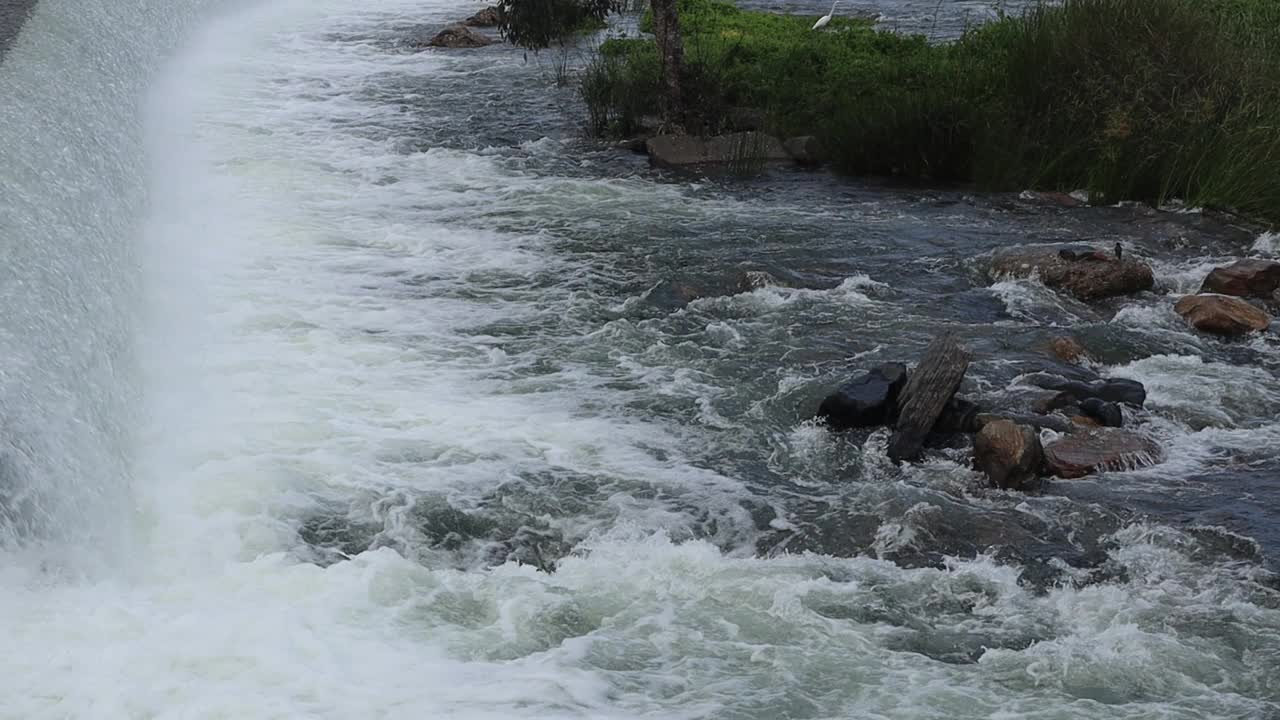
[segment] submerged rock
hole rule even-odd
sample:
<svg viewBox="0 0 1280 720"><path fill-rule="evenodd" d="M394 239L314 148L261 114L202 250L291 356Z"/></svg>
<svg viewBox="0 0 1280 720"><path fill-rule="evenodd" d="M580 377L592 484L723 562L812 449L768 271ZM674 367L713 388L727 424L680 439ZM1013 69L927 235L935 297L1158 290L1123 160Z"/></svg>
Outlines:
<svg viewBox="0 0 1280 720"><path fill-rule="evenodd" d="M686 135L661 135L648 139L646 146L652 164L667 167L678 167L708 165L731 165L737 163L766 162L788 160L789 156L777 138L758 132L750 131L711 137L702 137Z"/></svg>
<svg viewBox="0 0 1280 720"><path fill-rule="evenodd" d="M1257 259L1244 259L1227 266L1216 268L1206 277L1199 293L1211 293L1243 297L1251 297L1272 300L1276 292L1280 287L1280 262Z"/></svg>
<svg viewBox="0 0 1280 720"><path fill-rule="evenodd" d="M1119 259L1107 251L1073 246L1067 247L1054 246L1042 248L1022 248L995 253L988 271L992 279L1037 275L1047 287L1065 290L1084 301L1131 294L1150 289L1154 286L1154 275L1149 265L1130 258Z"/></svg>
<svg viewBox="0 0 1280 720"><path fill-rule="evenodd" d="M430 47L450 48L457 49L482 47L493 44L494 40L469 28L459 24L447 27L432 38L426 45Z"/></svg>
<svg viewBox="0 0 1280 720"><path fill-rule="evenodd" d="M864 375L842 386L821 403L816 415L833 428L840 430L861 427L872 427L890 422L896 417L898 396L907 382L906 366L898 363L885 363L874 368Z"/></svg>
<svg viewBox="0 0 1280 720"><path fill-rule="evenodd" d="M1037 432L1030 426L1016 424L1008 420L998 420L986 424L975 438L974 457L976 467L987 475L995 486L1006 489L1020 489L1037 478L1043 463L1043 449Z"/></svg>
<svg viewBox="0 0 1280 720"><path fill-rule="evenodd" d="M1067 336L1058 336L1049 341L1049 350L1053 356L1064 362L1072 364L1078 364L1093 359L1088 351L1074 338Z"/></svg>
<svg viewBox="0 0 1280 720"><path fill-rule="evenodd" d="M463 24L469 27L496 27L499 23L499 12L497 6L488 6L466 19Z"/></svg>
<svg viewBox="0 0 1280 720"><path fill-rule="evenodd" d="M1127 470L1153 465L1162 460L1162 454L1158 445L1150 439L1132 432L1110 428L1099 428L1069 435L1045 448L1045 465L1051 474L1067 479L1083 477L1093 472Z"/></svg>
<svg viewBox="0 0 1280 720"><path fill-rule="evenodd" d="M1267 313L1238 298L1224 295L1201 294L1185 296L1175 304L1174 310L1186 320L1188 324L1200 331L1223 336L1234 337L1257 331L1267 330L1272 320Z"/></svg>
<svg viewBox="0 0 1280 720"><path fill-rule="evenodd" d="M975 433L980 429L981 425L977 417L983 412L978 404L960 397L952 397L943 407L941 413L935 422L931 432L936 433Z"/></svg>

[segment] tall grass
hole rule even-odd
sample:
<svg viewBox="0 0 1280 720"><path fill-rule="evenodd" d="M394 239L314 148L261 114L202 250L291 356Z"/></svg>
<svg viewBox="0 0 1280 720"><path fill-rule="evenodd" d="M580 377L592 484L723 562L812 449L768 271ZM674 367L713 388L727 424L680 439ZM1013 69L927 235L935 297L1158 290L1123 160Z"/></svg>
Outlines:
<svg viewBox="0 0 1280 720"><path fill-rule="evenodd" d="M716 0L683 0L681 11L689 63L686 94L699 110L692 131L719 132L735 105L765 110L770 130L781 135L817 134L839 170L972 182L986 189L1085 189L1102 200L1136 199L1159 202L1172 197L1280 220L1280 0L1067 0L972 28L953 44L930 44L923 38L873 31L867 24L838 18L825 32L810 32L812 19L746 12ZM635 132L639 116L657 106L657 57L650 41L626 40L606 42L582 89L596 133Z"/></svg>

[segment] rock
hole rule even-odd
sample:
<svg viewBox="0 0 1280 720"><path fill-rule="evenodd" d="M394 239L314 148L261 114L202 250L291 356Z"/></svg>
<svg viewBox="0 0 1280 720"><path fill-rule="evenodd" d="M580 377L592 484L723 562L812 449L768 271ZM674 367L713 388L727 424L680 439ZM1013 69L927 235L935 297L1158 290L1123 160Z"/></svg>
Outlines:
<svg viewBox="0 0 1280 720"><path fill-rule="evenodd" d="M1049 341L1049 349L1053 356L1064 362L1072 364L1079 364L1093 359L1085 348L1074 338L1067 336L1058 336Z"/></svg>
<svg viewBox="0 0 1280 720"><path fill-rule="evenodd" d="M924 442L940 416L959 388L972 357L970 353L960 345L953 333L948 332L937 337L929 344L901 394L898 417L888 445L888 456L895 463L914 460L920 456Z"/></svg>
<svg viewBox="0 0 1280 720"><path fill-rule="evenodd" d="M499 23L499 12L497 6L488 6L466 19L463 24L469 27L496 27Z"/></svg>
<svg viewBox="0 0 1280 720"><path fill-rule="evenodd" d="M1117 404L1096 398L1087 398L1081 401L1079 405L1085 416L1095 420L1103 426L1116 428L1123 427L1123 413Z"/></svg>
<svg viewBox="0 0 1280 720"><path fill-rule="evenodd" d="M818 409L817 416L826 421L828 425L837 430L880 425L891 422L896 418L898 398L908 379L905 365L897 363L885 363L874 368L864 375L840 387L836 392L825 398Z"/></svg>
<svg viewBox="0 0 1280 720"><path fill-rule="evenodd" d="M1082 429L1089 429L1102 427L1102 423L1098 419L1084 415L1074 415L1070 417L1070 422L1072 426L1072 431Z"/></svg>
<svg viewBox="0 0 1280 720"><path fill-rule="evenodd" d="M1078 402L1092 398L1139 407L1144 405L1146 397L1145 387L1140 382L1123 378L1112 378L1090 382L1074 381L1050 375L1041 374L1028 379L1040 387L1063 393ZM1046 412L1066 406L1063 398L1054 396L1037 404L1037 411L1042 405L1048 404Z"/></svg>
<svg viewBox="0 0 1280 720"><path fill-rule="evenodd" d="M466 48L477 48L493 44L494 40L462 25L452 25L441 31L428 42L428 47L435 47L459 49Z"/></svg>
<svg viewBox="0 0 1280 720"><path fill-rule="evenodd" d="M988 424L1003 420L1007 420L1020 425L1027 425L1039 430L1048 429L1061 433L1067 433L1076 430L1068 420L1055 416L1042 416L1013 414L1001 415L986 413L978 413L974 419L974 424L978 432Z"/></svg>
<svg viewBox="0 0 1280 720"><path fill-rule="evenodd" d="M1023 277L1037 274L1047 287L1065 290L1085 301L1130 294L1151 289L1154 285L1154 276L1149 265L1130 258L1118 259L1109 251L1087 248L1054 246L1043 248L1023 248L1000 252L993 256L988 273L993 280L1009 277Z"/></svg>
<svg viewBox="0 0 1280 720"><path fill-rule="evenodd" d="M695 285L688 281L676 279L667 279L659 282L645 292L642 298L646 303L664 310L676 310L684 307L695 300L710 296L715 293L709 289Z"/></svg>
<svg viewBox="0 0 1280 720"><path fill-rule="evenodd" d="M1159 446L1148 438L1129 431L1110 428L1099 428L1068 435L1045 448L1045 465L1052 474L1062 478L1079 478L1094 472L1126 470L1153 465L1163 460Z"/></svg>
<svg viewBox="0 0 1280 720"><path fill-rule="evenodd" d="M1214 269L1206 278L1199 293L1213 293L1241 297L1253 297L1271 300L1280 288L1280 262L1255 259L1242 259L1230 265Z"/></svg>
<svg viewBox="0 0 1280 720"><path fill-rule="evenodd" d="M1238 298L1224 295L1186 295L1175 304L1174 310L1196 329L1208 333L1231 337L1243 335L1250 332L1266 330L1270 326L1271 318L1267 313Z"/></svg>
<svg viewBox="0 0 1280 720"><path fill-rule="evenodd" d="M768 162L789 160L789 156L776 138L759 132L750 131L711 137L703 137L684 135L660 135L649 139L645 146L654 165L666 167L681 167L707 165L725 165L743 162L763 161Z"/></svg>
<svg viewBox="0 0 1280 720"><path fill-rule="evenodd" d="M825 156L819 143L814 136L800 136L787 139L784 143L784 149L793 160L800 164L814 166L822 164L825 160Z"/></svg>
<svg viewBox="0 0 1280 720"><path fill-rule="evenodd" d="M738 293L749 292L767 287L779 286L784 284L776 277L767 271L761 270L740 270L737 275L735 281L735 287Z"/></svg>
<svg viewBox="0 0 1280 720"><path fill-rule="evenodd" d="M1044 459L1043 449L1037 432L1030 426L1016 424L1008 420L999 420L985 425L975 438L974 455L976 467L987 475L995 486L1006 489L1020 489L1039 475Z"/></svg>
<svg viewBox="0 0 1280 720"><path fill-rule="evenodd" d="M944 406L931 431L935 433L976 433L980 428L977 418L982 409L975 403L959 397L952 397Z"/></svg>

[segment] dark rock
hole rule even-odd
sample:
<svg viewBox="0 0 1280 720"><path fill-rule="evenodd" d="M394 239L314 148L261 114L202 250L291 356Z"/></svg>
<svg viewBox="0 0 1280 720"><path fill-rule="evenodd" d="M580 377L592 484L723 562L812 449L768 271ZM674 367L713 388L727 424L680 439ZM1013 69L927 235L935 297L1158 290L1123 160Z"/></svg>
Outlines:
<svg viewBox="0 0 1280 720"><path fill-rule="evenodd" d="M1242 297L1253 297L1271 300L1280 287L1280 262L1255 259L1242 259L1230 265L1214 269L1206 278L1200 290L1201 293L1212 293Z"/></svg>
<svg viewBox="0 0 1280 720"><path fill-rule="evenodd" d="M813 166L822 164L826 160L821 145L814 136L800 136L787 139L784 143L784 148L791 158L800 164Z"/></svg>
<svg viewBox="0 0 1280 720"><path fill-rule="evenodd" d="M840 387L836 392L824 399L816 415L833 428L841 430L859 427L870 427L891 422L896 418L898 398L908 379L905 365L896 363L885 363L874 368L864 375Z"/></svg>
<svg viewBox="0 0 1280 720"><path fill-rule="evenodd" d="M1151 289L1154 285L1154 276L1149 265L1132 259L1117 260L1111 252L1090 248L1073 247L1022 248L999 252L993 256L988 272L992 279L1037 275L1047 287L1063 289L1084 300L1091 300L1130 294Z"/></svg>
<svg viewBox="0 0 1280 720"><path fill-rule="evenodd" d="M646 147L653 165L668 167L678 167L712 165L729 165L735 163L757 161L768 162L790 160L789 156L777 138L753 131L710 137L702 137L687 135L661 135L648 139Z"/></svg>
<svg viewBox="0 0 1280 720"><path fill-rule="evenodd" d="M1123 378L1111 378L1088 383L1079 381L1068 380L1050 375L1039 375L1029 378L1032 382L1040 387L1066 394L1078 402L1091 398L1142 407L1146 398L1145 388L1140 382ZM1056 398L1050 403L1061 403L1062 399ZM1049 410L1066 406L1059 404Z"/></svg>
<svg viewBox="0 0 1280 720"><path fill-rule="evenodd" d="M494 40L462 25L453 25L442 30L426 44L430 47L451 48L455 49L476 48L494 44Z"/></svg>
<svg viewBox="0 0 1280 720"><path fill-rule="evenodd" d="M676 310L684 307L695 300L715 294L711 289L698 286L688 281L675 279L669 279L661 281L647 291L642 297L645 302L649 304L665 310Z"/></svg>
<svg viewBox="0 0 1280 720"><path fill-rule="evenodd" d="M1086 398L1078 404L1086 417L1096 419L1102 426L1118 428L1123 426L1123 413L1117 404L1096 398Z"/></svg>
<svg viewBox="0 0 1280 720"><path fill-rule="evenodd" d="M1186 320L1189 325L1203 332L1230 337L1240 336L1251 332L1267 330L1272 318L1264 311L1238 298L1224 295L1206 295L1189 295L1182 298L1175 304L1174 310Z"/></svg>
<svg viewBox="0 0 1280 720"><path fill-rule="evenodd" d="M485 27L483 28L496 27L499 23L500 18L498 8L495 6L488 6L466 19L463 24L470 27Z"/></svg>
<svg viewBox="0 0 1280 720"><path fill-rule="evenodd" d="M1044 459L1043 450L1038 434L1032 427L1016 424L1007 420L999 420L985 425L975 438L974 453L975 465L998 487L1006 489L1020 489L1039 475Z"/></svg>
<svg viewBox="0 0 1280 720"><path fill-rule="evenodd" d="M944 406L932 429L933 433L976 433L980 428L977 417L981 412L981 408L975 403L959 397L952 397Z"/></svg>
<svg viewBox="0 0 1280 720"><path fill-rule="evenodd" d="M1028 425L1039 430L1048 429L1061 433L1067 433L1076 430L1067 419L1058 416L1009 414L1005 415L979 413L974 419L976 428L980 431L988 424L1003 420L1007 420L1020 425Z"/></svg>
<svg viewBox="0 0 1280 720"><path fill-rule="evenodd" d="M1162 454L1158 445L1148 438L1129 431L1110 428L1099 428L1069 435L1045 448L1045 465L1052 474L1062 478L1079 478L1094 472L1128 470L1156 464L1162 460Z"/></svg>
<svg viewBox="0 0 1280 720"><path fill-rule="evenodd" d="M1050 340L1049 349L1053 356L1066 363L1076 364L1093 359L1088 352L1076 339L1066 336L1059 336Z"/></svg>

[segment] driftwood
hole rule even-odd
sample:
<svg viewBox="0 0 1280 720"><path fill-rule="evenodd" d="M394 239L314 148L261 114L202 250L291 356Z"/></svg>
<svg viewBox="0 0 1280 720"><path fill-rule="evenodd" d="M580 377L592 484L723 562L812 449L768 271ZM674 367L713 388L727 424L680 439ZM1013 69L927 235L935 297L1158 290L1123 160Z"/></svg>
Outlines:
<svg viewBox="0 0 1280 720"><path fill-rule="evenodd" d="M888 455L894 462L909 461L919 457L926 437L958 389L972 357L958 342L953 334L947 333L935 339L928 347L901 394L899 401L899 417L888 447Z"/></svg>

